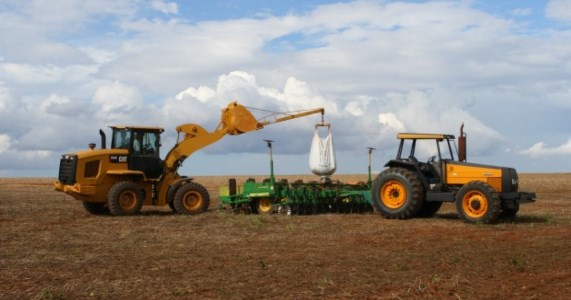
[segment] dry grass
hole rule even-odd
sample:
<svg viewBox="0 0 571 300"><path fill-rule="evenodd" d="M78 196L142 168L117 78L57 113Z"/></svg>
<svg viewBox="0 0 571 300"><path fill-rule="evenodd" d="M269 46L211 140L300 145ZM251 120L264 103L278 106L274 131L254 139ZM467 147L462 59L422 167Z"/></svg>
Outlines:
<svg viewBox="0 0 571 300"><path fill-rule="evenodd" d="M538 192L538 203L523 206L516 221L490 226L465 224L456 217L453 205L446 204L436 218L399 221L382 219L376 214L351 215L282 216L234 215L217 210L215 199L209 212L198 216L172 215L168 209L145 208L143 215L123 218L90 215L84 211L80 203L65 195L51 190L50 179L0 179L0 299L174 299L205 298L237 299L252 298L434 298L471 299L475 298L566 299L571 291L571 174L522 174L521 188ZM218 186L226 183L227 177L196 177L216 198ZM344 175L341 180L366 180L365 175ZM290 181L300 176L289 176Z"/></svg>

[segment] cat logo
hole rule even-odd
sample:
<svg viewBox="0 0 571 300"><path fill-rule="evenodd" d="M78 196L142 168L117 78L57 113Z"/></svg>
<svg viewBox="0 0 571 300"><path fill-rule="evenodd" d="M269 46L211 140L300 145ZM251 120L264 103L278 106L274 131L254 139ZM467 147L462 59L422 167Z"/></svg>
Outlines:
<svg viewBox="0 0 571 300"><path fill-rule="evenodd" d="M127 163L128 161L128 156L124 155L110 155L109 158L110 162L113 163Z"/></svg>

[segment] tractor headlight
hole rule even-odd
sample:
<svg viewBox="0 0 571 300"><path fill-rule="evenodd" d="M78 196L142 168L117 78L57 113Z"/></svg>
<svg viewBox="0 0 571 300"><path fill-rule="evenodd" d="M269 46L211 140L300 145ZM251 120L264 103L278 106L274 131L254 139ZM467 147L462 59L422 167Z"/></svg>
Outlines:
<svg viewBox="0 0 571 300"><path fill-rule="evenodd" d="M512 180L512 185L516 186L517 184L518 186L519 182L518 178L512 178L511 182Z"/></svg>

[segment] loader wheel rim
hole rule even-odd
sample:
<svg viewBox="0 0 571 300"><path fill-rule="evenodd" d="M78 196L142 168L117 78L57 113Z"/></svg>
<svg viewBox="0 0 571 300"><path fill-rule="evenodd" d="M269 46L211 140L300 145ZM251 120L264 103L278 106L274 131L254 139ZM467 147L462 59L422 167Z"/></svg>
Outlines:
<svg viewBox="0 0 571 300"><path fill-rule="evenodd" d="M131 210L135 208L137 203L137 196L135 192L130 190L126 191L123 191L120 195L118 201L120 207L124 210Z"/></svg>
<svg viewBox="0 0 571 300"><path fill-rule="evenodd" d="M258 208L260 212L267 213L272 209L272 203L270 199L264 198L262 199L260 199L258 204Z"/></svg>
<svg viewBox="0 0 571 300"><path fill-rule="evenodd" d="M185 207L188 211L194 211L199 210L202 204L202 197L199 192L194 191L190 191L185 194L182 200L182 202Z"/></svg>
<svg viewBox="0 0 571 300"><path fill-rule="evenodd" d="M397 209L403 206L406 201L407 194L405 186L399 181L395 180L389 180L383 184L380 194L382 203L387 207L391 209Z"/></svg>
<svg viewBox="0 0 571 300"><path fill-rule="evenodd" d="M478 191L471 191L466 193L462 199L462 207L466 215L471 218L480 218L484 216L488 210L488 201L486 196L482 192Z"/></svg>

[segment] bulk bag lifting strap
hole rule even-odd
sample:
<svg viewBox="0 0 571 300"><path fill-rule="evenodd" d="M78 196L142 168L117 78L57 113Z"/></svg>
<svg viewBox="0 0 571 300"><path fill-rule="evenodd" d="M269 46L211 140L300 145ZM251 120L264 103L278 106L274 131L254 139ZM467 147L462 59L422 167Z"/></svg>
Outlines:
<svg viewBox="0 0 571 300"><path fill-rule="evenodd" d="M331 128L330 124L318 124L315 126L314 135L309 156L309 163L311 171L316 175L323 176L328 176L333 174L336 170L336 161ZM319 136L318 127L328 127L328 134L323 138Z"/></svg>

